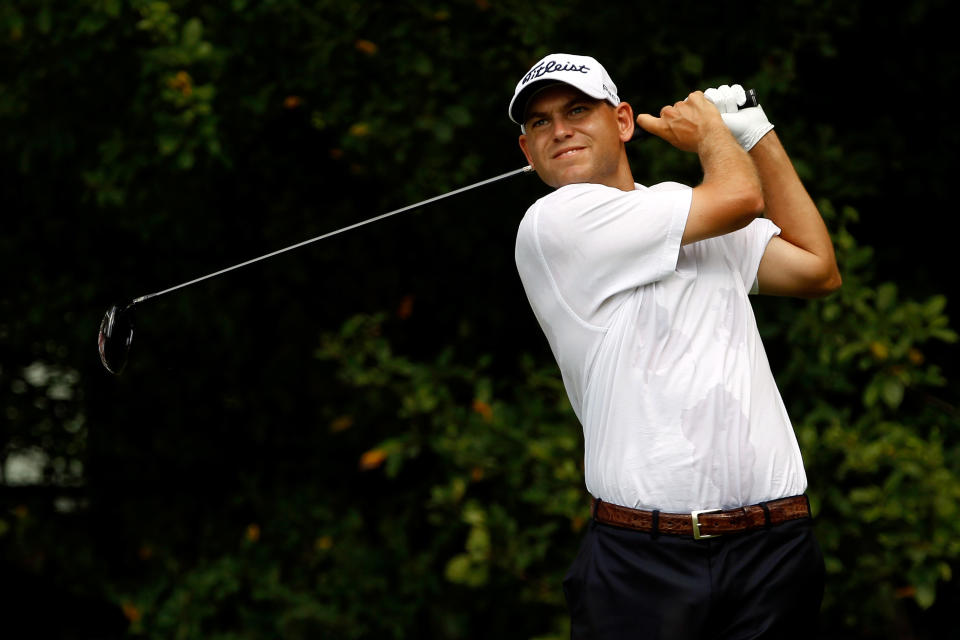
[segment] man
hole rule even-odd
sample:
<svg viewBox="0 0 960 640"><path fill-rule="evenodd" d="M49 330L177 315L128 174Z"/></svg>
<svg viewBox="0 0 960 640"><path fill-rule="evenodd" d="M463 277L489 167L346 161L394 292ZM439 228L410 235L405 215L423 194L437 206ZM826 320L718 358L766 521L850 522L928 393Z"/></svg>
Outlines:
<svg viewBox="0 0 960 640"><path fill-rule="evenodd" d="M767 361L747 294L752 293L814 297L829 294L841 285L829 233L760 106L738 110L746 97L737 84L695 93L654 115L633 113L602 66L594 58L556 53L538 62L518 83L508 114L521 127L520 148L543 181L557 189L530 206L519 227L515 257L525 291L559 365L571 404L584 429L586 486L593 499L593 520L564 583L574 638L783 638L812 636L822 596L823 560L812 532L804 469L797 441ZM637 126L700 158L704 181L692 188L671 182L645 187L634 182L624 147Z"/></svg>

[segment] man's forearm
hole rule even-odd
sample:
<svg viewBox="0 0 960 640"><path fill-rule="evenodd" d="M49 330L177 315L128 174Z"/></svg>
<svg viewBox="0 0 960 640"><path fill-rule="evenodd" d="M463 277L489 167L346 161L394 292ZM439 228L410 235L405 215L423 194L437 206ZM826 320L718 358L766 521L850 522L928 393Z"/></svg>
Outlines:
<svg viewBox="0 0 960 640"><path fill-rule="evenodd" d="M703 182L692 190L691 204L681 242L685 245L736 231L750 224L763 210L763 194L758 174L752 161L722 125L700 137L696 148L704 173Z"/></svg>
<svg viewBox="0 0 960 640"><path fill-rule="evenodd" d="M684 101L662 108L660 119L644 113L637 116L637 123L644 129L664 139L677 148L698 154L704 173L703 182L692 190L691 204L682 238L683 245L735 231L747 225L763 211L763 193L754 163L733 137L713 104L706 100L701 92L693 92Z"/></svg>
<svg viewBox="0 0 960 640"><path fill-rule="evenodd" d="M748 194L748 196L762 196L762 184L758 169L751 157L740 146L725 127L712 131L702 139L698 151L704 175L704 183L715 183L727 185L731 191Z"/></svg>
<svg viewBox="0 0 960 640"><path fill-rule="evenodd" d="M723 85L706 91L703 95L717 106L725 123L741 147L747 150L761 182L765 216L781 228L780 237L771 239L764 250L757 276L760 292L775 295L818 297L833 292L842 284L830 236L816 206L804 187L779 139L761 106L739 109L744 103L745 95L740 85Z"/></svg>
<svg viewBox="0 0 960 640"><path fill-rule="evenodd" d="M762 183L757 169L751 158L737 143L725 127L711 132L701 140L698 152L704 174L702 186L711 188L711 196L717 204L722 200L728 204L720 209L726 211L730 221L729 230L735 230L748 224L764 210Z"/></svg>
<svg viewBox="0 0 960 640"><path fill-rule="evenodd" d="M750 150L749 155L756 167L763 190L765 206L765 216L781 228L781 238L835 265L834 249L827 229L816 206L803 185L790 159L774 131L770 131Z"/></svg>

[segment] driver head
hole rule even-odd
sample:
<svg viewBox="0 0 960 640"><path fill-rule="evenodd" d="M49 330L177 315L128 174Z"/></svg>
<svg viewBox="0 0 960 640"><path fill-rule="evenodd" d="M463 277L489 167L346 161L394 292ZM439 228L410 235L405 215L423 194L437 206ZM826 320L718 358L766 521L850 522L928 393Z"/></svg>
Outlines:
<svg viewBox="0 0 960 640"><path fill-rule="evenodd" d="M133 336L132 305L121 307L117 305L112 305L105 314L101 323L98 338L98 349L103 366L111 373L116 375L120 373L127 363L127 359Z"/></svg>

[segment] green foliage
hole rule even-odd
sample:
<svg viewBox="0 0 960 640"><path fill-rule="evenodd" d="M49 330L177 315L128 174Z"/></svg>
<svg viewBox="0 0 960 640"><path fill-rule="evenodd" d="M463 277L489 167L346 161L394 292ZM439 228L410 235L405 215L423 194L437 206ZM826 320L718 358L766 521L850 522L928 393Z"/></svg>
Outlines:
<svg viewBox="0 0 960 640"><path fill-rule="evenodd" d="M867 634L883 635L904 613L897 601L906 598L927 609L934 603L938 585L949 580L960 556L960 485L958 409L936 395L947 383L938 365L926 356L958 338L944 314L945 298L937 295L924 301L900 300L895 283L874 284L872 249L857 245L848 227L857 220L857 212L848 207L837 213L826 200L819 206L835 229L834 242L844 278L843 288L827 299L802 303L764 302L760 321L782 329L783 364L773 363L794 424L807 467L811 499L818 517L818 534L826 555L828 583L825 611L831 623Z"/></svg>
<svg viewBox="0 0 960 640"><path fill-rule="evenodd" d="M946 383L937 365L923 355L941 342L956 342L939 295L925 301L899 300L893 283L871 284L871 249L858 246L847 228L857 217L850 207L836 215L829 201L819 204L836 230L835 242L846 285L827 300L799 304L791 301L766 302L762 308L781 326L786 365L780 379L804 454L829 575L824 614L825 627L882 635L890 622L904 615L898 601L908 597L925 609L933 604L938 584L949 580L960 556L960 455L957 409L932 395ZM329 340L320 355L341 362L340 378L352 387L378 393L375 399L362 394L364 406L398 405L397 418L410 422L378 446L387 453L386 472L391 475L430 452L447 463L446 480L432 487L430 509L455 509L469 528L462 550L447 561L446 579L477 589L489 588L491 573L519 581L508 592L536 597L525 585L530 579L544 590L560 616L557 567L538 564L546 551L566 545L566 557L572 558L575 548L557 515L579 527L584 515L579 443L554 370L537 371L511 402L492 400L492 381L480 376L481 366L452 372L449 352L432 365L417 365L393 356L376 320L360 316L344 326L343 343ZM458 394L438 381L445 379L473 386L472 414L467 389ZM494 484L483 492L471 478ZM392 388L392 402L379 394ZM522 515L537 514L522 527Z"/></svg>
<svg viewBox="0 0 960 640"><path fill-rule="evenodd" d="M251 535L235 549L203 563L158 592L155 585L132 600L145 617L138 627L152 637L247 637L229 629L257 629L291 638L334 631L341 637L405 637L427 618L438 637L469 637L490 615L480 606L463 606L465 590L475 603L508 603L511 610L543 610L539 621L524 626L528 637L563 638L567 633L560 582L588 514L583 487L581 438L554 366L538 367L525 357L523 381L508 385L489 374L489 358L468 367L457 363L451 347L430 362L417 362L393 352L382 315L351 317L337 334L326 334L316 356L333 365L344 392L335 431L361 433L357 473L382 477L367 507L355 505L334 519L329 508L314 508L314 522L274 523L273 531L289 531L283 542ZM819 536L826 555L828 581L824 626L879 637L897 616L904 597L928 608L960 557L960 478L956 410L928 400L943 383L937 367L916 354L940 341L953 341L940 300L898 302L890 284L869 287L868 250L858 247L845 228L856 214L848 208L837 223L836 240L847 283L838 295L800 308L788 301L765 304L762 311L783 315L789 365L781 378L807 465ZM392 598L398 610L372 614L362 604L372 598ZM280 567L273 558L298 558L297 566ZM893 379L903 386L897 394L882 391ZM371 535L363 520L381 527L383 536ZM400 585L390 568L405 563ZM302 512L286 503L278 515ZM306 531L325 532L311 543ZM430 594L429 602L403 599ZM399 532L416 530L419 541Z"/></svg>
<svg viewBox="0 0 960 640"><path fill-rule="evenodd" d="M330 427L333 439L352 439L353 470L342 474L342 495L319 489L271 497L262 522L239 526L217 546L186 565L162 543L140 547L135 580L116 586L114 597L132 621L131 633L152 638L336 637L341 638L395 637L469 638L508 624L524 637L563 637L566 632L559 582L588 512L582 486L579 436L561 386L552 368L541 370L525 359L525 379L515 387L494 380L483 362L471 367L455 364L451 350L424 364L395 354L383 333L384 316L355 316L336 334L326 335L316 355L334 366L344 396ZM517 610L546 613L517 621ZM495 603L501 613L486 610Z"/></svg>
<svg viewBox="0 0 960 640"><path fill-rule="evenodd" d="M557 549L570 549L588 514L582 483L582 447L569 404L554 367L536 368L528 357L523 360L524 379L509 386L487 374L488 360L466 367L454 363L452 350L446 350L432 363L416 363L395 355L381 332L382 317L359 316L346 323L339 336L327 336L318 356L338 363L338 378L355 392L350 395L360 415L370 413L370 407L383 408L389 413L373 422L386 425L389 433L371 450L385 452L384 471L388 477L398 477L407 468L429 465L431 480L423 492L429 499L423 507L426 520L436 527L435 538L453 526L462 547L451 555L437 557L444 564L443 574L451 583L486 592L482 600L501 601L509 592L511 607L530 608L546 605L554 610L554 617L562 619L562 595L558 588L567 559ZM468 628L478 628L476 618ZM548 625L540 633L552 631Z"/></svg>
<svg viewBox="0 0 960 640"><path fill-rule="evenodd" d="M436 581L429 573L429 553L407 548L387 523L368 522L356 507L336 512L302 496L291 498L278 497L271 521L237 528L234 538L208 556L180 570L174 557L146 557L141 564L149 579L138 583L137 588L116 594L132 621L131 635L153 638L244 638L277 637L294 639L324 637L353 638L379 637L404 638L418 620L418 603L435 597Z"/></svg>

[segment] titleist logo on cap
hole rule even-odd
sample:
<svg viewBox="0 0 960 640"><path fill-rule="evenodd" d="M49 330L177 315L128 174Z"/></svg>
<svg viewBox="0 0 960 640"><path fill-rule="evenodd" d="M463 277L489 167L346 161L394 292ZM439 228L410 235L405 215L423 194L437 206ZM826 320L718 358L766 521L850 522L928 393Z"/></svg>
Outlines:
<svg viewBox="0 0 960 640"><path fill-rule="evenodd" d="M571 63L561 63L550 61L542 64L542 62L530 70L522 79L521 84L525 84L534 79L541 77L546 74L566 71L579 72L585 74L589 73L590 69L587 65L579 65Z"/></svg>

